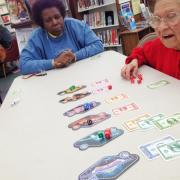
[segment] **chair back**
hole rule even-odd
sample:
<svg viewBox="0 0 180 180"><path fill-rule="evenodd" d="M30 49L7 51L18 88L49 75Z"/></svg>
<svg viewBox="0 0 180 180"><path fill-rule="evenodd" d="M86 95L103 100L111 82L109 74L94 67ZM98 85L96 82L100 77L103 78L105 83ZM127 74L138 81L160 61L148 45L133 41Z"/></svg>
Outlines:
<svg viewBox="0 0 180 180"><path fill-rule="evenodd" d="M142 47L145 43L149 41L157 38L157 34L154 32L152 33L150 33L144 36L139 42L137 46L138 47Z"/></svg>

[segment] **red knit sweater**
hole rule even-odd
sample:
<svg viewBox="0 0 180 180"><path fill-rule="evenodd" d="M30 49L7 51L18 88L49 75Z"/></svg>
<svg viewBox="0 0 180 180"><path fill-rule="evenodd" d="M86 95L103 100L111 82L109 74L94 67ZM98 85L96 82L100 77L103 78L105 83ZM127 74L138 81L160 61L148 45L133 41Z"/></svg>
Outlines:
<svg viewBox="0 0 180 180"><path fill-rule="evenodd" d="M177 51L173 49L167 48L162 44L159 38L156 39L148 42L142 47L138 47L134 49L133 49L132 53L126 60L126 64L130 63L132 59L137 58L138 60L138 66L140 66L143 64L149 65L150 66L164 73L174 77L178 79L180 79L180 51Z"/></svg>

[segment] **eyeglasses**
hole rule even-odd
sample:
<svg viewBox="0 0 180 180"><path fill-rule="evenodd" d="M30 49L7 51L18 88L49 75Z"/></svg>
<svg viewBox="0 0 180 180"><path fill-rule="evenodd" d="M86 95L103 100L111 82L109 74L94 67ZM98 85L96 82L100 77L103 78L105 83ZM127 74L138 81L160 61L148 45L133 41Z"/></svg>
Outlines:
<svg viewBox="0 0 180 180"><path fill-rule="evenodd" d="M162 21L163 21L169 25L175 25L180 19L180 13L176 12L171 12L167 14L166 17L160 18L162 17L156 16L151 16L148 22L149 22L150 25L154 28L155 28L159 27Z"/></svg>

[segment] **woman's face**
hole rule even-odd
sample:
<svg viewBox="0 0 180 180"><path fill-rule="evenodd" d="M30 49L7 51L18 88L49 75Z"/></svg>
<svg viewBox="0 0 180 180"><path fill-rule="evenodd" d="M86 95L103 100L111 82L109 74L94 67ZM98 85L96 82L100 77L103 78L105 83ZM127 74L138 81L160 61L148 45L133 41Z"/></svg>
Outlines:
<svg viewBox="0 0 180 180"><path fill-rule="evenodd" d="M155 28L155 30L157 34L160 38L163 44L168 48L173 48L179 50L180 50L180 0L160 0L156 2L154 9L154 15L160 17L160 18L164 18L166 19L161 19L161 22L158 27ZM175 17L174 19L174 15L178 15Z"/></svg>
<svg viewBox="0 0 180 180"><path fill-rule="evenodd" d="M60 35L63 32L64 28L64 19L59 11L56 7L50 7L52 8L47 8L42 11L42 17L44 25L44 28L50 33L56 36Z"/></svg>

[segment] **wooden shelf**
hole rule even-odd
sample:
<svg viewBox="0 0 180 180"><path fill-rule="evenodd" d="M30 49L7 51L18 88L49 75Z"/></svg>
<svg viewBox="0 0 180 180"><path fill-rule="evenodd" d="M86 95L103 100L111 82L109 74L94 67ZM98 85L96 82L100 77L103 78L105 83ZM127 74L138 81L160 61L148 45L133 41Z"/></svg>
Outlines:
<svg viewBox="0 0 180 180"><path fill-rule="evenodd" d="M107 6L117 4L114 2L110 2L112 3L109 3L97 6L92 6L88 8L85 9L85 8L80 9L78 6L78 11L79 13L88 11L96 9L102 8Z"/></svg>
<svg viewBox="0 0 180 180"><path fill-rule="evenodd" d="M104 26L96 27L90 27L92 30L101 29L114 28L116 27L117 28L120 26L117 24L115 25Z"/></svg>

